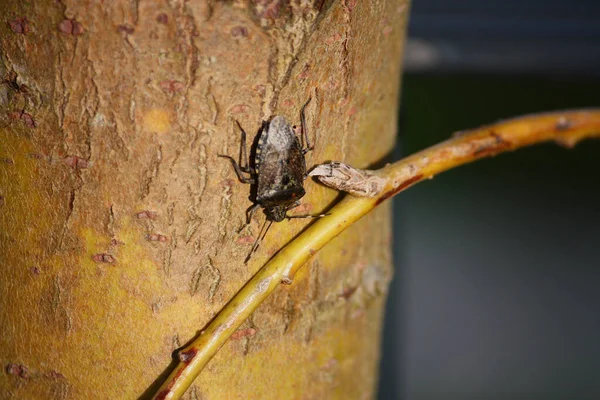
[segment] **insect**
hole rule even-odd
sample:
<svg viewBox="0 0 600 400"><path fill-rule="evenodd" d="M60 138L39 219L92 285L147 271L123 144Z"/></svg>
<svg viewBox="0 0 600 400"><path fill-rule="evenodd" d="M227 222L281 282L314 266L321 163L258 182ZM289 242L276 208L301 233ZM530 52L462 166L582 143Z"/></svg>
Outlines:
<svg viewBox="0 0 600 400"><path fill-rule="evenodd" d="M239 123L237 123L241 131L241 143L238 163L231 157L224 154L219 156L230 160L240 181L254 186L253 205L246 212L246 224L250 223L252 217L258 208L263 207L266 216L266 220L250 252L245 260L246 264L273 222L279 222L285 219L296 218L319 217L323 215L311 216L287 216L287 211L298 206L301 198L305 195L303 183L307 175L306 169L305 154L313 149L309 142L306 126L305 109L310 102L310 97L301 110L301 144L293 129L283 116L275 116L269 121L264 121L259 131L254 151L249 161L246 151L246 133Z"/></svg>

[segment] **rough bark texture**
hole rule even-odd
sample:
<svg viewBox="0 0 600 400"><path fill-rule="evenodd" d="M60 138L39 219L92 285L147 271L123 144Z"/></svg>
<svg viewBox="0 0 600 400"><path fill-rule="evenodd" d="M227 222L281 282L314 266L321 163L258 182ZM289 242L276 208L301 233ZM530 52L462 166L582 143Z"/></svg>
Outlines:
<svg viewBox="0 0 600 400"><path fill-rule="evenodd" d="M307 156L308 165L337 159L362 168L382 159L393 146L402 49L407 13L406 0L293 0L43 1L27 2L12 0L0 3L0 105L0 363L0 398L134 398L146 393L169 366L173 351L195 336L256 270L310 221L294 220L275 224L248 266L242 263L262 222L262 216L241 232L250 189L236 180L231 165L216 154L238 154L239 136L236 119L252 137L263 120L279 113L298 125L300 106L312 95L307 112L309 135L318 137L315 150ZM295 278L293 285L280 287L210 363L188 394L193 399L370 398L376 386L379 341L385 296L391 274L389 209L385 206L351 228L320 252ZM335 200L337 193L308 180L300 213L319 213Z"/></svg>

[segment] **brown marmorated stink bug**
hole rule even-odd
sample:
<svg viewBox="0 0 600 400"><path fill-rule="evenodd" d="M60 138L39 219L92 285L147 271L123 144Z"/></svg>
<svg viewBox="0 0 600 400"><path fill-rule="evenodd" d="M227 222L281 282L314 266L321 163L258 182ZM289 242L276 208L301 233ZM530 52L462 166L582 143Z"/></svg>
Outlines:
<svg viewBox="0 0 600 400"><path fill-rule="evenodd" d="M254 213L260 206L264 209L266 220L253 245L244 263L249 260L273 222L279 222L285 219L296 218L319 217L324 215L310 216L287 216L287 211L296 207L300 204L300 200L305 194L303 183L307 176L305 154L314 148L309 144L306 126L305 109L310 102L310 97L301 110L301 144L293 129L283 116L276 116L269 120L263 122L258 134L257 140L251 151L251 156L248 160L246 149L246 133L238 122L242 135L238 163L231 157L224 154L219 156L230 160L240 181L249 184L253 185L252 195L253 205L246 211L246 223L249 224Z"/></svg>

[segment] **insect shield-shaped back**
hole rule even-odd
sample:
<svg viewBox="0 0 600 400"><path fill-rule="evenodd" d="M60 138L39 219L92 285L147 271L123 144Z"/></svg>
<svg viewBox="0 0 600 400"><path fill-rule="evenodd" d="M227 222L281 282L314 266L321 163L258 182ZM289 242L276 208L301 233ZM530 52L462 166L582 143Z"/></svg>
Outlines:
<svg viewBox="0 0 600 400"><path fill-rule="evenodd" d="M286 216L287 210L297 204L298 200L305 195L303 184L306 174L306 166L303 148L293 130L284 117L276 116L262 130L257 144L255 162L255 172L257 179L256 203L264 207L268 219L275 222L281 222Z"/></svg>

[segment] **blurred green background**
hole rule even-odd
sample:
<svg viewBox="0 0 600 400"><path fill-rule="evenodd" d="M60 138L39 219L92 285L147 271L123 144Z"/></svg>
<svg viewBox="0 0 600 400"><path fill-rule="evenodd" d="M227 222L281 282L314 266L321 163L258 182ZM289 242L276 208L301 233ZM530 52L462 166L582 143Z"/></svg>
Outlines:
<svg viewBox="0 0 600 400"><path fill-rule="evenodd" d="M416 186L394 198L395 265L396 271L389 298L385 332L379 399L600 399L600 151L600 141L587 140L570 150L549 143L504 154L455 169ZM453 132L528 113L573 108L600 106L600 81L597 76L486 74L463 73L429 74L408 73L404 77L396 159L446 139Z"/></svg>

